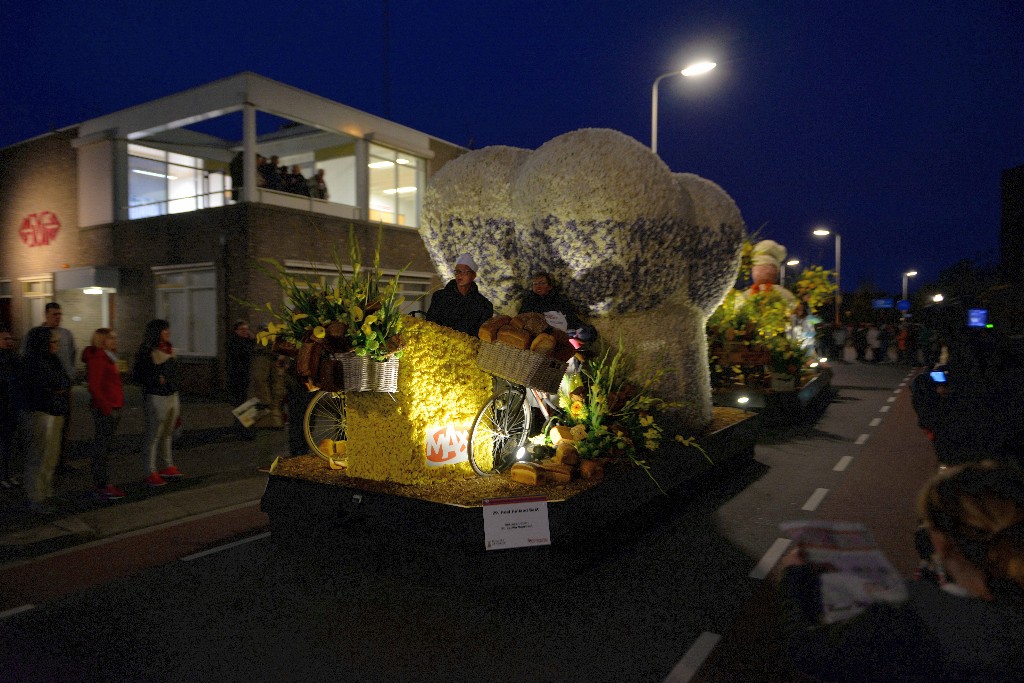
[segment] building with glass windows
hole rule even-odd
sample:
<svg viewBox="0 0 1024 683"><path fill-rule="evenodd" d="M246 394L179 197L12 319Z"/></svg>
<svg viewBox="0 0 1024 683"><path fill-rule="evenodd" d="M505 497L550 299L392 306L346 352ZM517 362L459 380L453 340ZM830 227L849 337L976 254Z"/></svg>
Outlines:
<svg viewBox="0 0 1024 683"><path fill-rule="evenodd" d="M350 229L354 229L365 254L372 254L382 230L381 263L387 273L406 269L401 277L408 311L427 307L429 292L440 283L417 231L426 179L467 150L412 129L255 74L246 72L62 129L0 150L0 317L19 337L42 320L45 303L59 301L80 349L98 326L117 328L125 358L139 345L145 323L154 317L170 320L174 343L186 368L186 389L221 388L225 336L235 318L247 318L254 326L268 322L244 304L280 300L282 293L257 266L259 258L274 257L294 274L318 279L337 277L333 249L345 250Z"/></svg>

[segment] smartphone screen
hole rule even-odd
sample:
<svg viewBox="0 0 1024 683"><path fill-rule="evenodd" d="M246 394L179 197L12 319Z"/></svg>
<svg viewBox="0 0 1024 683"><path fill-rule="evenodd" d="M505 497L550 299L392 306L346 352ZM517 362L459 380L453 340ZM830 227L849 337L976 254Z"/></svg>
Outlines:
<svg viewBox="0 0 1024 683"><path fill-rule="evenodd" d="M946 373L943 371L931 371L930 376L933 381L938 383L942 383L946 382Z"/></svg>

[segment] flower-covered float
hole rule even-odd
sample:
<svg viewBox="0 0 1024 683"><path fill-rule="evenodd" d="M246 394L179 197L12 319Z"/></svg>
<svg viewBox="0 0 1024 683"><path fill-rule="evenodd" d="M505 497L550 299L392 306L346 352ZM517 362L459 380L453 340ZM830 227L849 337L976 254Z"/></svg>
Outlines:
<svg viewBox="0 0 1024 683"><path fill-rule="evenodd" d="M563 465L571 443L577 458L607 464L608 459L633 463L650 484L644 458L672 443L682 451L695 444L692 436L728 426L743 417L723 417L712 410L705 323L736 279L745 229L738 207L720 187L691 173L674 173L644 145L614 130L586 129L559 136L533 151L508 147L486 147L450 161L432 178L425 195L420 234L442 280L452 279L456 257L469 251L479 265L476 283L500 315L514 315L527 278L538 269L550 273L604 341L580 372L590 391L567 382L561 395L566 431L555 431ZM341 473L323 468L307 475L316 480L358 479L363 489L466 505L479 504L481 498L523 495L523 485L510 477L474 478L464 456L469 427L492 391L492 378L477 366L481 340L408 316L402 319L402 354L397 393L346 393L348 419L345 469ZM603 478L580 473L545 480L558 485L558 492L544 492L551 499L565 499L599 485ZM659 413L669 413L670 430L655 421ZM286 475L293 464L283 460L277 472Z"/></svg>
<svg viewBox="0 0 1024 683"><path fill-rule="evenodd" d="M791 291L779 283L780 265L786 257L786 249L774 240L745 241L737 286L726 294L721 305L708 320L707 327L712 385L721 397L739 388L756 392L796 392L819 379L824 371L813 352L818 309L835 291L831 272L816 266L805 268L794 280ZM759 408L767 403L763 399L748 407ZM754 281L748 287L745 283L748 277ZM745 399L751 399L749 393L740 393Z"/></svg>

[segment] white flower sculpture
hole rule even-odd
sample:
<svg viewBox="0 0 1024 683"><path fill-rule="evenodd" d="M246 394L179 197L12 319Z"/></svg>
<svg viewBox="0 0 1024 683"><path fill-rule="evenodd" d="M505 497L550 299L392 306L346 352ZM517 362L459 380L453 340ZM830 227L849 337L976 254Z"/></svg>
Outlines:
<svg viewBox="0 0 1024 683"><path fill-rule="evenodd" d="M675 174L649 149L621 132L605 129L582 129L554 138L533 152L509 147L491 147L473 151L445 165L431 181L424 203L423 240L441 276L450 279L455 258L464 251L473 253L479 266L477 285L501 313L514 311L531 271L548 270L606 340L625 339L639 362L667 368L660 390L664 398L682 403L681 417L688 428L700 428L712 419L704 324L736 279L745 228L740 212L730 197L717 184L689 173Z"/></svg>

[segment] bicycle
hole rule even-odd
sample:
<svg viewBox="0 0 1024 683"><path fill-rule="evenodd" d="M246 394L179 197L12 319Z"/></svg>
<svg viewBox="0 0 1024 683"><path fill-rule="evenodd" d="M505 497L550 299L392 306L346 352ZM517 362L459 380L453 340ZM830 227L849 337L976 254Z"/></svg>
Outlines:
<svg viewBox="0 0 1024 683"><path fill-rule="evenodd" d="M326 440L334 441L346 441L346 415L345 408L346 404L344 392L334 392L321 390L316 393L307 407L303 417L304 435L312 453L330 461L334 453L327 453L319 445Z"/></svg>
<svg viewBox="0 0 1024 683"><path fill-rule="evenodd" d="M554 426L564 419L564 413L557 404L557 392L546 392L519 383L508 377L494 375L499 386L493 395L483 406L472 423L468 441L468 460L471 467L478 476L491 476L505 472L517 462L531 461L533 454L526 448L526 441L532 434L531 429L534 423L533 408L527 399L531 392L543 418L542 428L538 432L547 435ZM570 338L578 350L594 337L592 328L588 328L586 337L578 330L571 331ZM579 371L580 362L574 357L566 367L566 372L571 375Z"/></svg>

